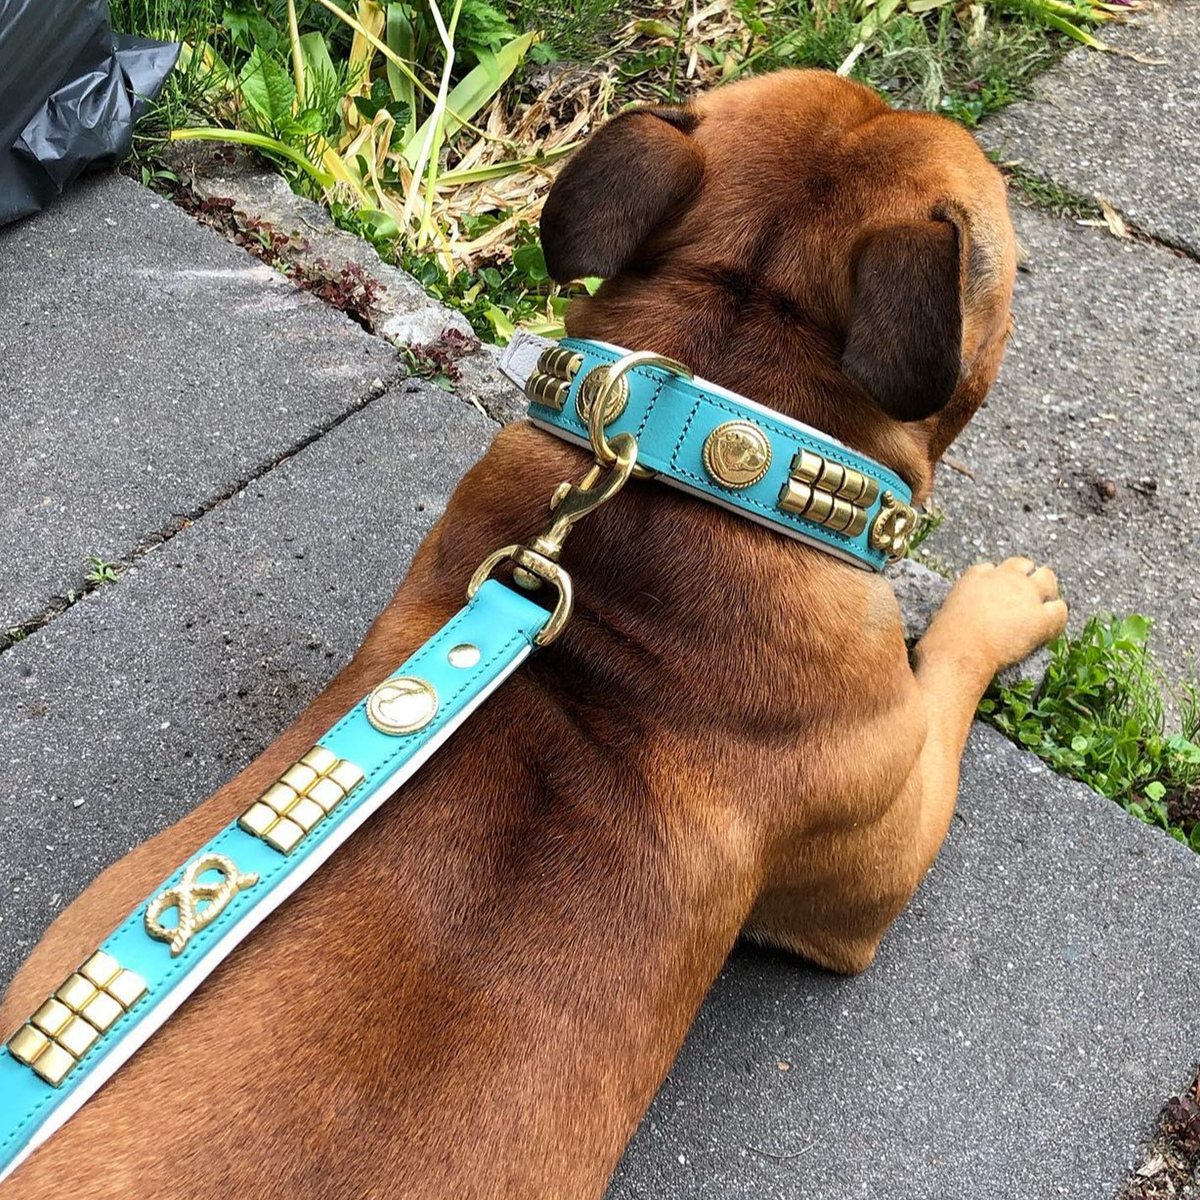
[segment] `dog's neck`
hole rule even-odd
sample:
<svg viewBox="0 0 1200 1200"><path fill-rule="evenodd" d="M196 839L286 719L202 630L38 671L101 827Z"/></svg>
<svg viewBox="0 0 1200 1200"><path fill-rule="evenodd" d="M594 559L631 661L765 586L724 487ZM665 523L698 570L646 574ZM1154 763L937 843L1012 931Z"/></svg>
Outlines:
<svg viewBox="0 0 1200 1200"><path fill-rule="evenodd" d="M656 286L646 283L634 286L605 287L597 296L577 298L567 310L566 325L569 336L604 341L633 350L650 350L684 363L693 373L821 431L893 470L912 487L915 501L922 502L932 490L934 464L931 431L926 421L904 424L887 418L839 368L837 348L815 331L796 332L757 318L758 330L743 321L715 321L703 301L671 287L660 297Z"/></svg>

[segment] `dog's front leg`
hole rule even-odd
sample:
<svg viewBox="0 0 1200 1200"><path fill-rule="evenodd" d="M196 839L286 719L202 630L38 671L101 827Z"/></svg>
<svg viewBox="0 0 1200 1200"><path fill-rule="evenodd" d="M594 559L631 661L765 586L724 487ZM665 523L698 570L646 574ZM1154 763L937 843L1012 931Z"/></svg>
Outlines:
<svg viewBox="0 0 1200 1200"><path fill-rule="evenodd" d="M915 675L924 703L928 731L919 762L922 795L918 836L915 845L920 875L931 865L947 833L957 797L960 761L977 706L996 671L1019 661L1064 630L1068 607L1059 597L1057 580L1050 568L1018 556L998 565L983 562L969 569L955 585L915 650Z"/></svg>

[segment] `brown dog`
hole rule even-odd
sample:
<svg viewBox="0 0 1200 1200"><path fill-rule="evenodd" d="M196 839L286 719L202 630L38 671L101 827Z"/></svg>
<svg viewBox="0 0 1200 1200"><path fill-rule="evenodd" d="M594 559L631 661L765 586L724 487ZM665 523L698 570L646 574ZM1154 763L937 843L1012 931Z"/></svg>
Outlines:
<svg viewBox="0 0 1200 1200"><path fill-rule="evenodd" d="M1066 615L1052 572L1021 559L971 569L909 659L889 583L654 482L637 482L576 532L565 557L577 588L577 615L564 637L531 660L334 860L223 964L189 1004L0 1190L4 1198L260 1196L455 1200L598 1197L736 938L743 933L843 972L861 971L940 848L955 802L959 760L977 700L994 672L1062 630ZM965 131L937 117L893 112L869 90L822 72L785 72L717 90L686 109L627 112L600 130L561 173L542 221L547 260L558 278L600 273L609 283L569 312L570 332L673 356L703 376L812 424L892 467L926 497L936 460L982 401L1002 358L1014 272L1014 244L1002 181ZM396 597L349 666L265 754L192 814L109 869L57 920L13 985L0 1016L7 1035L107 932L463 604L466 581L487 552L537 531L556 483L581 477L586 455L525 423L506 428L459 487Z"/></svg>

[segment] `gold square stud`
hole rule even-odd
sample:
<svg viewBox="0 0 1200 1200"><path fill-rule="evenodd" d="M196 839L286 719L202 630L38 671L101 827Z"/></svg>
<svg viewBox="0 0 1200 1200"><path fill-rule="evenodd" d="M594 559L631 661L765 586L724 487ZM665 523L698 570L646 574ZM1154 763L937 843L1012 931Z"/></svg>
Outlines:
<svg viewBox="0 0 1200 1200"><path fill-rule="evenodd" d="M32 1069L47 1082L56 1087L60 1084L65 1076L75 1065L77 1060L64 1048L51 1042L32 1064Z"/></svg>
<svg viewBox="0 0 1200 1200"><path fill-rule="evenodd" d="M297 762L280 777L280 782L292 788L298 793L302 793L317 779L317 772L310 767Z"/></svg>
<svg viewBox="0 0 1200 1200"><path fill-rule="evenodd" d="M147 983L139 974L124 968L107 986L106 991L128 1011L147 991Z"/></svg>
<svg viewBox="0 0 1200 1200"><path fill-rule="evenodd" d="M259 803L266 805L279 815L283 815L298 798L298 792L284 783L276 782L259 799Z"/></svg>
<svg viewBox="0 0 1200 1200"><path fill-rule="evenodd" d="M83 1056L101 1034L87 1021L79 1016L74 1016L57 1035L56 1042L77 1059Z"/></svg>
<svg viewBox="0 0 1200 1200"><path fill-rule="evenodd" d="M97 993L97 987L79 973L73 973L57 991L55 996L75 1012L81 1011L85 1006Z"/></svg>
<svg viewBox="0 0 1200 1200"><path fill-rule="evenodd" d="M301 798L289 811L287 819L299 825L306 834L325 816L325 810L318 804L309 798Z"/></svg>
<svg viewBox="0 0 1200 1200"><path fill-rule="evenodd" d="M328 748L317 744L286 771L239 819L239 825L245 831L261 838L278 851L287 854L364 779L364 772L354 763L340 759Z"/></svg>
<svg viewBox="0 0 1200 1200"><path fill-rule="evenodd" d="M260 837L264 836L269 828L279 819L277 813L266 805L260 802L256 802L239 819L239 826L248 832Z"/></svg>
<svg viewBox="0 0 1200 1200"><path fill-rule="evenodd" d="M50 998L41 1005L32 1016L30 1021L50 1037L56 1037L62 1028L66 1025L73 1015L68 1007L54 998Z"/></svg>
<svg viewBox="0 0 1200 1200"><path fill-rule="evenodd" d="M79 968L79 972L94 983L98 987L103 988L120 971L120 965L113 957L102 951L97 951Z"/></svg>
<svg viewBox="0 0 1200 1200"><path fill-rule="evenodd" d="M356 764L348 760L341 760L328 774L328 778L335 782L348 794L365 779L364 773Z"/></svg>
<svg viewBox="0 0 1200 1200"><path fill-rule="evenodd" d="M322 809L323 813L329 813L344 797L346 792L331 778L326 777L317 780L310 788L307 794L307 799L301 803L315 802ZM294 810L288 814L294 818L295 814Z"/></svg>
<svg viewBox="0 0 1200 1200"><path fill-rule="evenodd" d="M305 830L299 825L287 818L280 818L277 822L265 835L265 840L275 848L286 854L292 850L304 836Z"/></svg>
<svg viewBox="0 0 1200 1200"><path fill-rule="evenodd" d="M322 746L316 745L300 759L300 763L309 766L319 775L324 775L338 762L336 754Z"/></svg>
<svg viewBox="0 0 1200 1200"><path fill-rule="evenodd" d="M105 992L99 992L93 1000L89 1002L81 1012L82 1016L100 1031L104 1032L121 1016L124 1010L119 1002Z"/></svg>
<svg viewBox="0 0 1200 1200"><path fill-rule="evenodd" d="M15 1059L30 1066L50 1044L50 1038L30 1024L24 1024L8 1042L6 1046Z"/></svg>

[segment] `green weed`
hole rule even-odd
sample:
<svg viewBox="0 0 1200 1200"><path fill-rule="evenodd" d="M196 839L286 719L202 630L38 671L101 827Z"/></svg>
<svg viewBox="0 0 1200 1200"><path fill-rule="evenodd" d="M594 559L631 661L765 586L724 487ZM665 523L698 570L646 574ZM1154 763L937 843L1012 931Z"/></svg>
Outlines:
<svg viewBox="0 0 1200 1200"><path fill-rule="evenodd" d="M997 163L1012 184L1030 201L1035 205L1049 210L1056 215L1081 220L1093 220L1101 218L1102 210L1094 198L1072 192L1055 181L1033 172L1018 162L1001 162Z"/></svg>
<svg viewBox="0 0 1200 1200"><path fill-rule="evenodd" d="M98 556L90 556L87 561L88 569L84 576L87 582L94 585L99 585L116 582L119 574L119 564L106 561Z"/></svg>
<svg viewBox="0 0 1200 1200"><path fill-rule="evenodd" d="M1162 696L1165 682L1146 643L1151 624L1145 617L1134 615L1122 619L1091 617L1078 636L1064 636L1051 645L1052 661L1043 683L1037 688L1028 680L1011 689L995 683L979 706L979 715L1058 771L1071 776L1121 804L1131 814L1200 852L1200 689L1191 681L1177 690L1182 717L1180 731L1168 732Z"/></svg>

